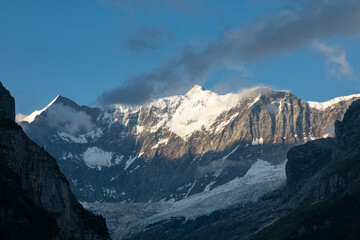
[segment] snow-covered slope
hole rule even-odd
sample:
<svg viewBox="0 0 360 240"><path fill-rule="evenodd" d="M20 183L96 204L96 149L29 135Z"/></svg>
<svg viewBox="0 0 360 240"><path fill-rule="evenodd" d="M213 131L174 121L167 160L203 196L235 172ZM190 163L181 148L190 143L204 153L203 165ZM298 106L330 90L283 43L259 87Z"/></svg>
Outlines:
<svg viewBox="0 0 360 240"><path fill-rule="evenodd" d="M203 128L209 130L212 125L220 114L238 105L241 98L241 94L235 94L219 95L210 91L206 91L200 86L194 86L191 90L186 93L181 103L172 116L171 120L166 125L170 130L185 140L194 132Z"/></svg>
<svg viewBox="0 0 360 240"><path fill-rule="evenodd" d="M321 102L307 101L310 107L315 108L319 110L323 111L337 103L344 102L349 100L353 100L360 99L360 94L353 94L353 95L338 97L335 98L324 102Z"/></svg>
<svg viewBox="0 0 360 240"><path fill-rule="evenodd" d="M240 203L256 201L262 194L279 187L284 180L283 173L287 150L291 147L309 140L332 135L335 121L341 120L346 110L357 97L343 97L341 101L333 101L332 108L314 108L288 91L278 91L266 88L257 88L249 89L237 94L220 95L195 85L188 93L182 96L172 96L155 100L140 106L113 105L99 108L80 106L69 99L59 96L50 104L40 112L35 112L30 120L20 123L29 136L40 145L45 147L57 160L62 171L66 176L74 193L83 202L109 202L103 206L119 206L135 207L128 214L135 214L140 205L149 210L139 214L152 222L172 216L185 216L189 219ZM123 223L127 217L138 227L139 217L132 216L117 217L110 213L112 219ZM126 231L133 227L125 225Z"/></svg>
<svg viewBox="0 0 360 240"><path fill-rule="evenodd" d="M233 206L256 202L259 198L265 194L281 187L285 182L285 167L286 161L277 165L272 165L265 161L261 160L257 160L243 177L237 177L225 184L204 192L190 196L182 200L173 202L173 200L142 204L124 203L83 203L84 207L98 214L101 214L106 217L109 229L114 240L119 240L129 234L134 234L140 231L150 224L174 217L184 217L187 219L194 219L200 216L209 214L217 210L225 209ZM125 209L133 209L131 212Z"/></svg>
<svg viewBox="0 0 360 240"><path fill-rule="evenodd" d="M334 122L341 119L348 106L358 95L344 97L331 101L333 109L325 111L314 108L287 91L277 91L266 88L258 88L248 89L236 94L221 95L204 89L200 86L195 86L182 96L174 96L158 99L140 106L115 105L99 108L80 106L68 99L59 96L43 109L30 115L21 124L27 133L40 145L44 145L58 160L61 168L69 180L74 191L82 202L105 201L146 202L172 198L179 200L198 193L204 192L225 184L237 177L242 177L258 159L266 159L269 163L277 164L286 158L286 151L290 147L308 140L332 135Z"/></svg>
<svg viewBox="0 0 360 240"><path fill-rule="evenodd" d="M34 121L36 117L40 115L40 114L46 110L57 100L60 95L58 95L55 99L51 101L48 105L41 110L37 110L32 113L24 118L23 117L22 121L30 123Z"/></svg>

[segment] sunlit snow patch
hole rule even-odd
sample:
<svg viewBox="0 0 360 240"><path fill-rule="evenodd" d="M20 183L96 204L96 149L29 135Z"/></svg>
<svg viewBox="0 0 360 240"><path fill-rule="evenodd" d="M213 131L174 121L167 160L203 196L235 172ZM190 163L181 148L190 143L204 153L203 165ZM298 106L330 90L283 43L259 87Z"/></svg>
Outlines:
<svg viewBox="0 0 360 240"><path fill-rule="evenodd" d="M32 123L35 119L36 117L46 110L58 99L60 95L58 95L55 99L50 102L46 107L41 110L37 110L32 113L28 116L22 119L22 121L27 121L25 122Z"/></svg>
<svg viewBox="0 0 360 240"><path fill-rule="evenodd" d="M252 141L252 145L262 145L264 141L265 140L261 137L259 138L257 138Z"/></svg>
<svg viewBox="0 0 360 240"><path fill-rule="evenodd" d="M355 95L344 96L335 98L328 101L322 102L307 101L307 102L309 105L311 107L322 111L332 106L337 103L344 101L350 100L351 99L360 98L360 94L353 94Z"/></svg>
<svg viewBox="0 0 360 240"><path fill-rule="evenodd" d="M257 160L243 177L238 177L230 181L211 190L189 196L185 199L175 202L169 210L158 214L153 218L166 218L172 216L184 216L189 219L192 219L198 216L208 214L214 211L228 207L236 204L256 201L264 194L280 187L284 182L286 178L285 171L285 167L286 161L278 165L274 165L262 160Z"/></svg>
<svg viewBox="0 0 360 240"><path fill-rule="evenodd" d="M167 127L173 132L184 139L187 139L191 133L201 129L203 127L208 130L214 122L217 117L223 112L230 109L235 106L239 103L239 96L235 94L219 95L213 92L204 90L201 86L194 86L185 96L183 101L174 114L171 120L167 123Z"/></svg>
<svg viewBox="0 0 360 240"><path fill-rule="evenodd" d="M130 156L129 158L125 163L124 171L125 170L137 159L137 158L136 154L134 157Z"/></svg>
<svg viewBox="0 0 360 240"><path fill-rule="evenodd" d="M111 160L113 156L113 153L104 151L102 149L95 147L90 147L84 152L83 157L86 164L89 168L96 168L101 169L101 167L110 167L111 165Z"/></svg>

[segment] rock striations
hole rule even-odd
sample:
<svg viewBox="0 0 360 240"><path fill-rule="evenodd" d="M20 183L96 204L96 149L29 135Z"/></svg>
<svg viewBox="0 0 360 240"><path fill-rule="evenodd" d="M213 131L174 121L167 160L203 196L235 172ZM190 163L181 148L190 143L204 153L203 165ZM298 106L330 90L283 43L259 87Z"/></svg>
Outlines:
<svg viewBox="0 0 360 240"><path fill-rule="evenodd" d="M55 156L61 169L69 180L73 191L81 201L92 202L98 201L117 202L145 202L175 199L179 200L226 183L237 177L242 177L259 158L273 164L279 164L285 160L287 150L291 147L315 139L334 135L334 124L336 120L341 120L348 107L359 95L326 104L311 104L298 98L288 91L277 91L265 88L253 88L237 94L218 95L199 86L195 86L183 96L174 96L155 100L142 106L115 105L99 108L80 106L65 97L59 96L43 110L34 112L20 123L28 135L40 145L45 145L50 153Z"/></svg>
<svg viewBox="0 0 360 240"><path fill-rule="evenodd" d="M288 153L288 163L286 167L287 183L283 191L283 201L279 208L289 213L272 225L266 228L254 237L254 239L360 239L360 218L359 214L360 208L359 200L360 196L360 100L354 102L346 113L343 120L336 123L335 127L336 137L332 139L323 139L310 142L304 145L292 148Z"/></svg>
<svg viewBox="0 0 360 240"><path fill-rule="evenodd" d="M334 137L335 122L342 119L347 109L360 95L355 95L338 98L323 103L305 102L288 91L278 91L266 88L254 88L235 94L218 95L199 86L195 86L183 96L175 96L157 99L140 106L115 105L103 107L80 106L67 98L59 96L41 111L36 111L20 123L28 135L40 145L45 145L48 151L55 157L61 169L69 180L72 190L85 206L95 212L105 214L111 234L114 239L120 239L141 232L145 229L154 229L154 237L159 232L157 227L146 228L160 222L175 226L179 221L184 231L195 231L194 225L202 229L197 236L201 236L205 230L208 237L223 238L223 234L236 227L238 236L244 238L254 231L254 227L268 224L269 220L276 220L277 216L266 218L276 206L274 198L263 195L283 187L286 181L285 166L288 149L315 139ZM223 209L240 206L237 213L244 228L239 230L233 220L233 212ZM316 142L308 156L318 155L318 148L334 140L330 138ZM205 224L220 218L220 220L213 224L213 230L206 228ZM306 168L306 163L299 161L298 169ZM288 209L296 208L297 203L288 204ZM173 236L165 235L166 239L176 238L176 229ZM227 219L227 229L222 219ZM292 170L287 168L288 174L292 175ZM288 211L283 207L281 214ZM213 217L204 219L208 214ZM176 224L168 219L175 219Z"/></svg>
<svg viewBox="0 0 360 240"><path fill-rule="evenodd" d="M94 215L84 209L70 190L68 182L65 177L60 171L55 159L48 154L43 147L40 147L28 138L19 125L14 122L14 102L9 92L2 89L0 93L1 104L0 108L4 113L0 120L0 157L2 168L10 177L3 179L2 185L1 198L2 203L14 202L11 208L7 204L1 205L1 221L0 225L6 224L7 216L12 214L11 210L21 212L31 211L35 208L44 209L43 218L38 221L45 226L53 226L53 231L44 228L44 232L49 231L49 235L42 239L50 239L51 234L56 233L55 239L109 239L105 221L102 217ZM6 187L12 184L18 187L19 195L13 194L14 200L8 199L9 194L5 192ZM25 199L28 203L27 208L23 209L21 205L15 204L20 199ZM26 227L27 221L19 222L20 234L22 228ZM2 237L3 240L7 237L12 239L11 235ZM26 236L36 240L36 236ZM51 219L55 219L54 223L51 225ZM13 182L10 176L15 176Z"/></svg>
<svg viewBox="0 0 360 240"><path fill-rule="evenodd" d="M245 207L237 207L219 211L190 221L180 217L161 221L148 226L141 232L125 239L250 239L254 240L323 239L331 240L340 239L360 239L360 233L360 128L360 100L352 103L342 121L337 121L335 125L336 138L319 139L290 149L286 169L287 180L284 188L263 196L256 204L251 204Z"/></svg>

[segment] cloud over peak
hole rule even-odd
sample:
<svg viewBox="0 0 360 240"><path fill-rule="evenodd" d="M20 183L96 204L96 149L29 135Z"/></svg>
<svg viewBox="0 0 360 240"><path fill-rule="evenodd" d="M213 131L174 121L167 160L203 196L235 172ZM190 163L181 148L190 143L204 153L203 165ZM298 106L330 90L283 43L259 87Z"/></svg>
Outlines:
<svg viewBox="0 0 360 240"><path fill-rule="evenodd" d="M323 1L305 2L300 11L288 11L261 17L236 29L233 29L217 39L210 40L201 46L187 46L170 58L164 60L162 64L151 71L127 78L121 86L103 93L97 100L102 104L124 103L133 104L139 104L148 100L152 97L156 97L171 92L175 92L195 84L202 84L210 73L217 69L230 64L239 64L256 61L273 54L287 52L304 45L310 44L318 40L322 41L333 37L357 35L360 33L360 1L337 1L333 4ZM330 64L337 64L337 74L347 75L351 73L351 68L346 60L345 52L318 46L317 49L323 54Z"/></svg>

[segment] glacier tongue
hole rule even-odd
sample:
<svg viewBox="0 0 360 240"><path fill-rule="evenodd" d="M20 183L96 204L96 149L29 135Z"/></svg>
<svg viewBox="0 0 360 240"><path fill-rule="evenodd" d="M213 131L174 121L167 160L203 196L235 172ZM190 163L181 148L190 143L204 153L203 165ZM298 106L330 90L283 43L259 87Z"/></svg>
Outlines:
<svg viewBox="0 0 360 240"><path fill-rule="evenodd" d="M140 231L150 224L174 217L179 217L183 216L187 219L194 219L200 216L209 214L217 210L229 208L229 207L258 201L260 197L267 193L282 187L286 180L285 171L286 160L277 165L273 165L263 160L257 160L243 177L238 177L229 182L198 194L191 195L187 198L177 201L172 200L152 203L83 203L84 207L98 214L102 214L107 220L108 227L113 239L121 239L127 235L136 233Z"/></svg>

